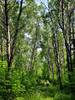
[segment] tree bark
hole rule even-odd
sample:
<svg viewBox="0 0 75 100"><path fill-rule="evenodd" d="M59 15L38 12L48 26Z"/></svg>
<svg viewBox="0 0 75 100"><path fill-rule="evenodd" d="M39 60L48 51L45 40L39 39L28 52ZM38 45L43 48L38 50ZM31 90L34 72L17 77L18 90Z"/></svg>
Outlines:
<svg viewBox="0 0 75 100"><path fill-rule="evenodd" d="M23 0L20 1L20 5L19 12L17 19L15 30L15 34L14 35L12 45L11 43L11 39L9 29L10 29L9 22L9 17L8 12L9 14L8 10L9 12L8 8L9 10L8 5L8 0L5 0L4 3L4 24L6 39L6 47L7 61L7 69L5 78L8 82L8 84L6 84L6 88L7 92L5 96L4 97L5 100L11 100L10 97L11 99L12 89L12 85L10 84L11 78L11 71L12 67L10 66L12 66L12 62L14 55L14 51L17 38L18 32L18 30L20 18L22 11L22 6Z"/></svg>
<svg viewBox="0 0 75 100"><path fill-rule="evenodd" d="M69 40L69 43L67 42L66 37L66 30L64 28L64 24L65 26L64 21L64 0L61 0L61 11L62 15L61 13L62 19L62 26L61 24L62 28L63 35L65 42L66 51L67 57L67 61L68 73L69 80L71 80L71 74L69 73L71 73L73 69L72 68L72 64L71 51L71 45L69 44L70 42ZM69 22L69 28L70 26L70 20ZM72 35L70 33L69 33L69 35ZM70 32L70 28L69 31ZM70 38L69 39L70 41ZM70 37L70 36L69 36L69 37Z"/></svg>
<svg viewBox="0 0 75 100"><path fill-rule="evenodd" d="M53 42L54 52L55 58L55 62L57 69L57 79L59 83L60 87L61 90L62 88L61 75L61 69L60 71L61 67L59 62L58 53L58 46L57 35L57 31L56 31L54 32L53 33Z"/></svg>

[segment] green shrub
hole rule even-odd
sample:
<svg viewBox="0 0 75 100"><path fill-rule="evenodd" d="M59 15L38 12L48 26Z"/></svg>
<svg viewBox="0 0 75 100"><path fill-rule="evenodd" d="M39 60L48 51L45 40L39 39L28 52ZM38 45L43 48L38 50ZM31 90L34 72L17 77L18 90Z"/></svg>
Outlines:
<svg viewBox="0 0 75 100"><path fill-rule="evenodd" d="M71 100L71 95L69 95L61 93L56 93L55 97L54 95L54 100Z"/></svg>

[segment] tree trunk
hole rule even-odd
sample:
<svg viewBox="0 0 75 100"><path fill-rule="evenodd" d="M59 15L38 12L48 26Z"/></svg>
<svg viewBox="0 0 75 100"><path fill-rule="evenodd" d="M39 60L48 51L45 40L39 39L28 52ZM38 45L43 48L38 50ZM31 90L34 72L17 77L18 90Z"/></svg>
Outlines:
<svg viewBox="0 0 75 100"><path fill-rule="evenodd" d="M61 90L62 88L61 75L61 71L60 68L61 70L60 66L61 67L59 63L58 52L58 47L57 36L57 32L54 32L53 35L53 42L54 52L55 58L55 62L57 69L57 79L59 83L60 87Z"/></svg>
<svg viewBox="0 0 75 100"><path fill-rule="evenodd" d="M62 32L63 32L63 36L65 41L66 53L67 54L67 67L68 67L68 76L70 81L71 80L71 74L70 74L72 71L71 45L70 45L70 41L69 41L69 43L67 42L67 40L66 40L66 33L67 31L64 29L64 0L61 0L61 12L62 14L61 15L62 16ZM69 27L70 27L70 20L69 20ZM72 35L70 34L71 33L69 28L69 32L70 32L69 35ZM69 40L70 40L70 36L69 36Z"/></svg>
<svg viewBox="0 0 75 100"><path fill-rule="evenodd" d="M54 83L54 64L52 64L52 79Z"/></svg>

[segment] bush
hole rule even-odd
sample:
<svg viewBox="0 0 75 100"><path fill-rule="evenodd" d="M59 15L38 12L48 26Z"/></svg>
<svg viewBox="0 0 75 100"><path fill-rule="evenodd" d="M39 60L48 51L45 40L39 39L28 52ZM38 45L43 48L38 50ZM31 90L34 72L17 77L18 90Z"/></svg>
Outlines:
<svg viewBox="0 0 75 100"><path fill-rule="evenodd" d="M54 95L54 100L71 100L71 95L69 95L61 93L56 93L55 97Z"/></svg>

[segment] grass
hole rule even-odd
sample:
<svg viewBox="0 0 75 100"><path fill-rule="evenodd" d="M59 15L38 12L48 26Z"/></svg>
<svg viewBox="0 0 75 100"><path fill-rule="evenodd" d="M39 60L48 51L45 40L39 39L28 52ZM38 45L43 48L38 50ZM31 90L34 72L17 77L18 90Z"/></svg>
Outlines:
<svg viewBox="0 0 75 100"><path fill-rule="evenodd" d="M29 94L31 95L25 94L25 96L23 97L18 97L14 100L53 100L53 98L51 97L46 97L40 93L35 93L33 94Z"/></svg>
<svg viewBox="0 0 75 100"><path fill-rule="evenodd" d="M29 98L31 99L22 97L17 97L16 100L53 100L53 98L51 97L47 97L45 98L46 97L41 97L37 99L35 98Z"/></svg>

